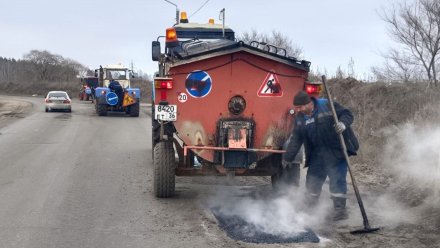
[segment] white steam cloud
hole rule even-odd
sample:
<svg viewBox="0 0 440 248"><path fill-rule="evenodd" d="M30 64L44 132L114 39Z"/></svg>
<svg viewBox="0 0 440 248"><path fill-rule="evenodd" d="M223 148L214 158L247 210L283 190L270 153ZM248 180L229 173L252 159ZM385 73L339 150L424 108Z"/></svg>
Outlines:
<svg viewBox="0 0 440 248"><path fill-rule="evenodd" d="M440 127L430 125L418 126L407 124L391 138L389 140L384 153L384 165L389 165L393 174L397 175L399 179L416 183L416 186L423 188L432 188L437 195L440 188Z"/></svg>
<svg viewBox="0 0 440 248"><path fill-rule="evenodd" d="M257 188L253 187L246 187L239 189L233 187L223 188L217 191L209 201L210 208L216 208L222 215L229 216L238 216L246 222L255 226L256 230L249 230L249 235L252 236L254 231L263 232L269 234L287 237L303 232L308 228L312 229L324 221L330 206L331 200L325 196L321 196L321 204L312 210L305 205L304 198L305 194L302 189L292 188L286 188L285 192L276 194L272 191L270 184L266 187ZM258 192L259 188L263 191Z"/></svg>

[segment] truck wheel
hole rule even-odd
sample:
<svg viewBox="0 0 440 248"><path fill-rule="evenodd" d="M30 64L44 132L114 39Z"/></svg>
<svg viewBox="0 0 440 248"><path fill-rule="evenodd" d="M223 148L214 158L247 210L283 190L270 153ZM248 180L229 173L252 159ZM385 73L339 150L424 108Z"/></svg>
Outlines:
<svg viewBox="0 0 440 248"><path fill-rule="evenodd" d="M99 116L106 116L107 114L107 112L106 105L102 104L97 104L97 112Z"/></svg>
<svg viewBox="0 0 440 248"><path fill-rule="evenodd" d="M139 102L138 102L134 104L129 107L129 113L131 117L138 117L139 115L139 111L140 105L139 107Z"/></svg>
<svg viewBox="0 0 440 248"><path fill-rule="evenodd" d="M300 164L298 163L294 163L290 166L285 168L281 168L277 173L271 176L271 182L274 189L278 189L283 186L281 185L290 186L294 186L298 187L299 186L300 176Z"/></svg>
<svg viewBox="0 0 440 248"><path fill-rule="evenodd" d="M173 196L175 191L175 155L173 147L173 143L170 141L163 141L157 143L154 147L154 157L153 161L154 167L154 190L156 197L163 198L168 198Z"/></svg>

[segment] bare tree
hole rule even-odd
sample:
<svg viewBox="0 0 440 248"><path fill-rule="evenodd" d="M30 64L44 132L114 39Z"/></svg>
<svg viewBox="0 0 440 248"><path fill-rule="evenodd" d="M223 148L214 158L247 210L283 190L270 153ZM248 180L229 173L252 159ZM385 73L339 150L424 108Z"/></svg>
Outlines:
<svg viewBox="0 0 440 248"><path fill-rule="evenodd" d="M413 81L418 81L422 79L420 71L421 67L417 60L413 57L399 51L393 48L391 48L388 52L381 54L385 59L383 66L379 67L372 67L372 71L378 80L383 81L394 81L407 83Z"/></svg>
<svg viewBox="0 0 440 248"><path fill-rule="evenodd" d="M392 6L391 11L384 10L381 16L384 21L389 25L389 31L391 36L403 47L402 51L396 54L396 50L389 53L390 59L387 61L395 65L390 67L391 71L397 72L399 70L405 74L417 69L416 67L420 66L424 69L429 85L433 85L437 86L438 82L438 77L437 66L439 62L440 46L440 0L418 0L412 4L406 2L397 4ZM407 78L407 74L402 77ZM385 71L389 70L385 68ZM398 70L392 70L397 68Z"/></svg>
<svg viewBox="0 0 440 248"><path fill-rule="evenodd" d="M302 57L302 49L295 45L289 37L278 31L273 30L271 34L269 35L262 33L260 33L254 29L249 32L245 32L238 37L241 40L248 44L254 41L263 42L286 50L287 55L299 59ZM283 53L280 50L279 53Z"/></svg>
<svg viewBox="0 0 440 248"><path fill-rule="evenodd" d="M38 72L40 81L41 80L50 80L50 76L52 72L53 71L51 69L55 66L60 64L62 56L52 54L46 50L42 51L38 50L32 50L28 53L23 56L24 59L29 61L35 66L35 70Z"/></svg>

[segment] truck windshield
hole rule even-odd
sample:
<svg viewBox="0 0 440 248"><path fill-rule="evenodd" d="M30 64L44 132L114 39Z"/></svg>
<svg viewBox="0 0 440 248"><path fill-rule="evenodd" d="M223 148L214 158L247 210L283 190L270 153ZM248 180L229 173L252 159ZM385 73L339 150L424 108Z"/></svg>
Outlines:
<svg viewBox="0 0 440 248"><path fill-rule="evenodd" d="M106 78L104 79L112 80L110 79L119 80L126 80L127 78L126 70L107 70L106 73Z"/></svg>

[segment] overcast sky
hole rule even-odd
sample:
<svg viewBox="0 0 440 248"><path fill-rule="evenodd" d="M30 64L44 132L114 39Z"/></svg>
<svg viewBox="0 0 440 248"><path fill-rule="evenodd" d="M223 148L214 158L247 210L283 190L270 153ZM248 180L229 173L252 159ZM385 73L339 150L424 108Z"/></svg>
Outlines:
<svg viewBox="0 0 440 248"><path fill-rule="evenodd" d="M136 69L152 75L157 69L157 64L151 60L151 42L164 33L166 28L174 25L176 8L163 0L76 0L72 1L54 0L0 0L0 57L20 59L32 49L45 50L75 60L93 69L102 64L124 63L128 65L132 60ZM372 66L381 64L383 60L378 53L392 45L385 24L378 15L382 8L398 0L274 0L270 1L256 0L210 0L197 12L196 12L207 0L170 0L178 5L179 10L187 12L191 22L205 23L212 17L219 23L219 10L226 8L226 24L238 34L255 29L262 33L269 33L273 30L282 32L303 50L304 59L311 61L314 69L318 68L323 72L325 68L329 74L333 74L338 66L347 69L349 61L353 57L355 73L362 79L369 73Z"/></svg>

